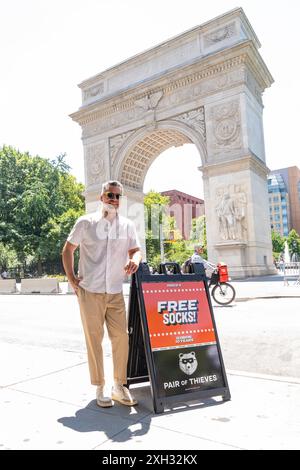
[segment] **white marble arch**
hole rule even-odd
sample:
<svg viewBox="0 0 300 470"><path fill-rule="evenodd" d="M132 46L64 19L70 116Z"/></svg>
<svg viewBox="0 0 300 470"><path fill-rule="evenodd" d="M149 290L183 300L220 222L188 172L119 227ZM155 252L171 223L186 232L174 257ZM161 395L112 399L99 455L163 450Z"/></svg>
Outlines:
<svg viewBox="0 0 300 470"><path fill-rule="evenodd" d="M128 197L127 215L136 221L142 239L144 235L143 198L143 183L149 167L158 155L168 148L193 143L199 151L199 169L203 175L209 259L215 262L222 260L229 265L231 276L238 277L274 273L269 221L267 185L262 114L263 110L262 94L267 87L271 86L273 79L258 51L260 43L243 10L237 8L212 20L131 58L83 82L80 86L82 93L82 107L70 116L81 125L84 151L86 190L86 207L89 212L97 207L101 183L111 178L118 179L123 183Z"/></svg>

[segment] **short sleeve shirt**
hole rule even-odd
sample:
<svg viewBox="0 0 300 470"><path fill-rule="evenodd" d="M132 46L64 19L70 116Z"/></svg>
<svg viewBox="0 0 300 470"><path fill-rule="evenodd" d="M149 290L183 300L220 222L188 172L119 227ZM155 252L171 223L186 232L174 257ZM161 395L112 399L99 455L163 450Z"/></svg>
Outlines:
<svg viewBox="0 0 300 470"><path fill-rule="evenodd" d="M209 267L209 265L206 260L201 257L198 253L194 253L191 258L191 262L194 263L201 263L204 265L204 269L205 268Z"/></svg>
<svg viewBox="0 0 300 470"><path fill-rule="evenodd" d="M128 251L135 248L140 248L140 243L133 222L126 218L118 215L114 218L112 222L103 217L101 211L98 211L93 213L82 216L76 222L67 239L71 244L80 245L79 275L82 279L79 285L88 291L96 293L108 293L113 294L122 292L122 286L124 278L124 267L128 259Z"/></svg>

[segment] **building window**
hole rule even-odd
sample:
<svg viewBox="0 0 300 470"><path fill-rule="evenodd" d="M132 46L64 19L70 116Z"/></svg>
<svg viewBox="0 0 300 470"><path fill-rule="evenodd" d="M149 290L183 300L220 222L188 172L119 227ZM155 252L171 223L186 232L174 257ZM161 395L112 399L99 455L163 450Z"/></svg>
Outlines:
<svg viewBox="0 0 300 470"><path fill-rule="evenodd" d="M275 221L280 221L280 215L279 214L275 214L275 218L274 216Z"/></svg>
<svg viewBox="0 0 300 470"><path fill-rule="evenodd" d="M274 210L275 212L279 212L280 208L280 207L276 205L275 207L274 205Z"/></svg>
<svg viewBox="0 0 300 470"><path fill-rule="evenodd" d="M273 198L273 202L279 202L279 196L274 196Z"/></svg>

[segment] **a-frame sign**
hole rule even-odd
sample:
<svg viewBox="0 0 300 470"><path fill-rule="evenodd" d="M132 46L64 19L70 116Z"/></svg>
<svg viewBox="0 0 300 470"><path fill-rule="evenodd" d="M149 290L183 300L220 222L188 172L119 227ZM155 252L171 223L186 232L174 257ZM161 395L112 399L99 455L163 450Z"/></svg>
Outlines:
<svg viewBox="0 0 300 470"><path fill-rule="evenodd" d="M184 402L222 395L223 400L230 400L230 393L218 337L204 269L202 264L191 265L191 273L182 275L178 263L169 263L160 265L160 274L151 274L147 263L142 263L132 278L129 302L129 316L128 320L129 338L129 355L127 375L127 385L140 382L150 381L154 409L155 413L162 413L167 406L177 402ZM167 266L173 271L170 275Z"/></svg>

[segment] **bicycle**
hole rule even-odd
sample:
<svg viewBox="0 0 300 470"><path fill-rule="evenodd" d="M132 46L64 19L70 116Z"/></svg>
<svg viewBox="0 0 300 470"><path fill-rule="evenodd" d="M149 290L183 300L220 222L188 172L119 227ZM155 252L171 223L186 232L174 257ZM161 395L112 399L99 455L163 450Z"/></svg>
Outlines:
<svg viewBox="0 0 300 470"><path fill-rule="evenodd" d="M211 292L211 295L217 304L222 305L228 305L235 300L236 293L234 287L228 282L229 278L228 273L227 266L223 264L219 263L218 265L214 265L210 263L208 263L213 270L211 278L209 280L208 287L214 286Z"/></svg>
<svg viewBox="0 0 300 470"><path fill-rule="evenodd" d="M228 282L229 279L227 265L220 263L216 265L212 263L205 260L204 268L213 273L210 278L207 275L208 287L214 286L211 292L211 295L217 304L224 306L227 305L234 301L236 294L234 287ZM180 269L179 264L174 262L169 262L163 263L159 265L158 274L186 274L195 272L193 266L198 263L188 263L189 259ZM170 268L167 271L167 266Z"/></svg>

